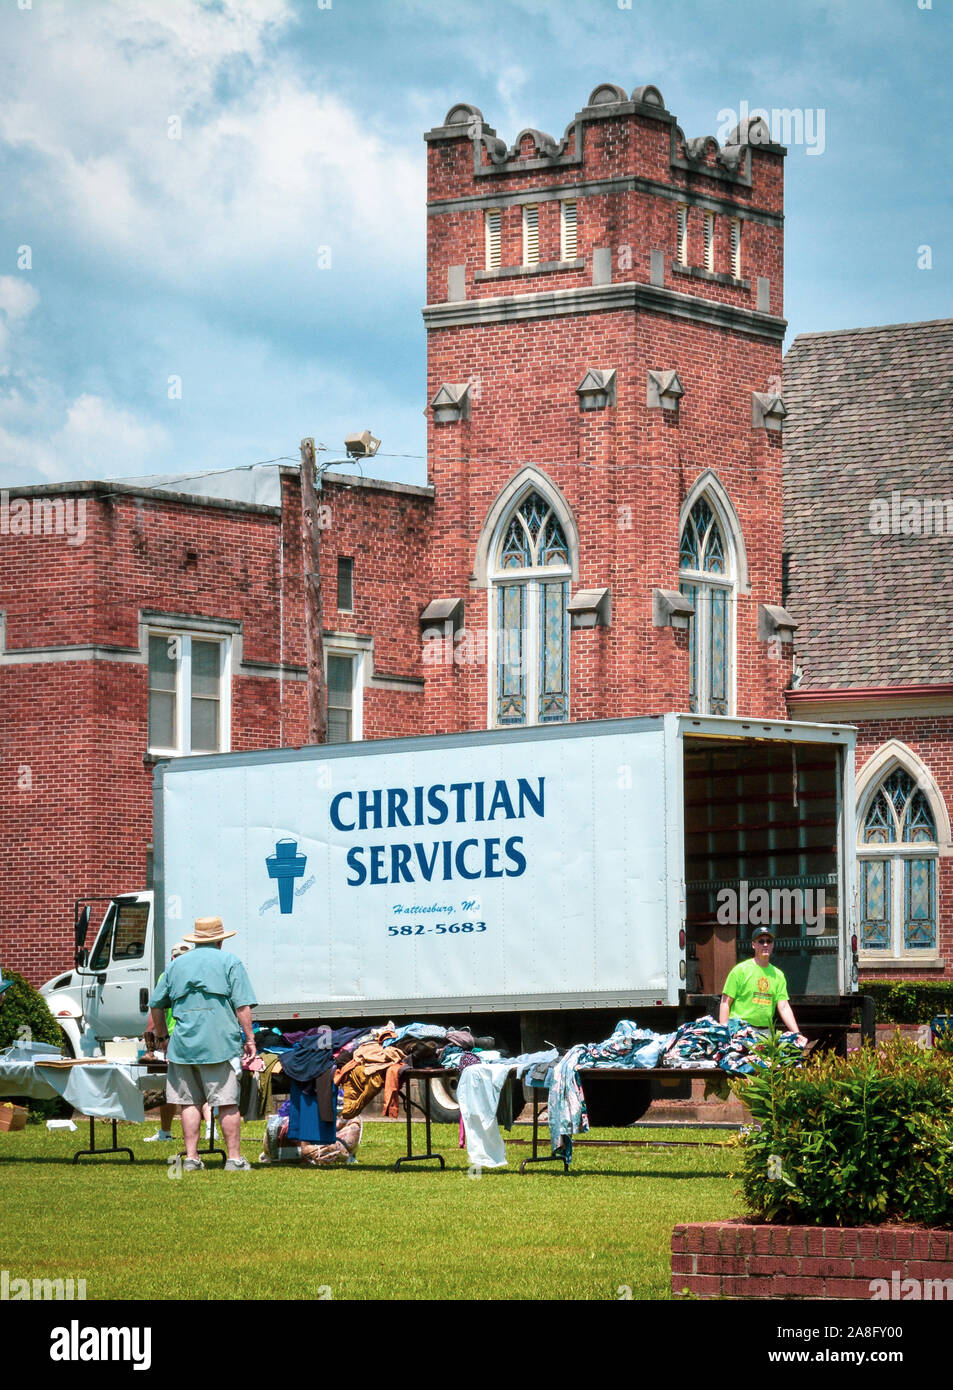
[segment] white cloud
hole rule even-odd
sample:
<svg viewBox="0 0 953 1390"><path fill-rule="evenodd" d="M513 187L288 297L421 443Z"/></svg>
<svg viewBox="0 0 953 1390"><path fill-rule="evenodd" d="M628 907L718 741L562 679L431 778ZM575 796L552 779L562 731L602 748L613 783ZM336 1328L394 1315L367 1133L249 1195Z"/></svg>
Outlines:
<svg viewBox="0 0 953 1390"><path fill-rule="evenodd" d="M37 304L39 297L32 285L22 277L8 276L0 276L0 311L9 322L26 317Z"/></svg>
<svg viewBox="0 0 953 1390"><path fill-rule="evenodd" d="M9 343L11 326L27 318L38 302L39 296L31 284L21 277L9 276L0 276L0 376L5 376L9 369L7 363L3 360Z"/></svg>
<svg viewBox="0 0 953 1390"><path fill-rule="evenodd" d="M234 290L236 268L254 274L291 267L298 279L320 244L347 250L373 265L415 264L423 249L416 238L393 233L420 218L424 197L423 160L387 127L386 112L376 112L377 130L310 71L296 72L286 54L274 58L269 43L293 18L286 0L228 0L215 10L193 0L103 0L82 10L50 2L24 22L5 25L12 60L5 67L5 103L0 115L0 141L35 158L20 187L27 192L23 220L52 215L78 255L164 287ZM181 138L169 139L169 117L181 121Z"/></svg>
<svg viewBox="0 0 953 1390"><path fill-rule="evenodd" d="M0 421L0 468L5 474L12 469L34 481L38 477L51 480L99 478L106 475L148 471L147 465L166 444L165 430L94 394L83 394L68 405L62 425L54 433L41 436L8 428ZM23 404L18 398L4 402L4 416Z"/></svg>

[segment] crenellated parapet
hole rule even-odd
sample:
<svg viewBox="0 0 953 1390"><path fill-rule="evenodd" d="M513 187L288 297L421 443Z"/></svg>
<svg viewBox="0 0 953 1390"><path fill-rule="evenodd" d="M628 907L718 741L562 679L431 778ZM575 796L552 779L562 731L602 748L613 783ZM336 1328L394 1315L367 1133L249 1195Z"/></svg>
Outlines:
<svg viewBox="0 0 953 1390"><path fill-rule="evenodd" d="M665 303L678 315L702 315L772 339L782 337L783 211L784 146L774 142L763 118L746 116L719 141L714 135L687 137L655 85L639 85L629 92L615 83L598 84L559 138L534 127L523 128L509 144L471 103L452 105L441 124L428 132L428 266L427 325L432 328L521 313L561 313L564 292L576 294L579 312L592 312L626 296L622 286L644 286L640 302Z"/></svg>
<svg viewBox="0 0 953 1390"><path fill-rule="evenodd" d="M534 128L523 129L509 146L485 120L479 107L461 102L450 108L442 124L427 132L424 138L431 145L467 139L472 147L472 178L477 179L524 174L538 170L578 169L586 163L587 129L603 122L654 122L668 151L670 169L700 174L748 187L752 184L752 152L783 157L785 148L773 142L767 125L760 117L739 122L722 147L712 134L687 139L673 114L667 110L661 92L653 85L637 86L629 95L618 84L602 83L593 90L585 106L570 121L560 139Z"/></svg>

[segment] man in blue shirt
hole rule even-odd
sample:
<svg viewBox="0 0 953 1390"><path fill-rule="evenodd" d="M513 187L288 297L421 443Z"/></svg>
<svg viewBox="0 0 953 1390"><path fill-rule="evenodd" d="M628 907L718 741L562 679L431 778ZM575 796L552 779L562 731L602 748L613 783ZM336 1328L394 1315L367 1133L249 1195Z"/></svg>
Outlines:
<svg viewBox="0 0 953 1390"><path fill-rule="evenodd" d="M256 1054L250 1011L258 1003L243 964L234 954L221 950L222 942L236 933L225 931L221 918L196 919L194 933L184 936L196 948L174 959L150 998L157 1047L167 1048L168 1070L166 1094L169 1105L179 1105L186 1148L185 1172L205 1167L197 1154L202 1103L217 1105L228 1154L225 1171L249 1170L251 1166L240 1154L239 1076L238 1057L253 1059ZM176 1024L170 1038L164 1011L170 1007Z"/></svg>

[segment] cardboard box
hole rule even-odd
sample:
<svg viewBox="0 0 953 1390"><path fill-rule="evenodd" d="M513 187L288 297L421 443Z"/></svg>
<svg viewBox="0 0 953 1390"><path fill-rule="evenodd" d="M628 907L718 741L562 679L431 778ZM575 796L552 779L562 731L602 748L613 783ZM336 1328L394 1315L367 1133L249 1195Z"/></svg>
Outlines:
<svg viewBox="0 0 953 1390"><path fill-rule="evenodd" d="M26 1127L28 1112L25 1108L7 1103L0 1103L0 1131L19 1131Z"/></svg>

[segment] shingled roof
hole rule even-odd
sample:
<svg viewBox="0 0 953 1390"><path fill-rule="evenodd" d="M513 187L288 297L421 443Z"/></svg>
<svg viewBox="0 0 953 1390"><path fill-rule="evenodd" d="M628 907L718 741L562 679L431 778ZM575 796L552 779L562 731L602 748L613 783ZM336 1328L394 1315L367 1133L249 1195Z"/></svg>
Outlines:
<svg viewBox="0 0 953 1390"><path fill-rule="evenodd" d="M785 605L799 622L796 643L802 690L953 682L953 319L798 336L784 359L783 389L787 415L784 438L784 549L788 557ZM929 515L923 505L928 498L951 504Z"/></svg>

